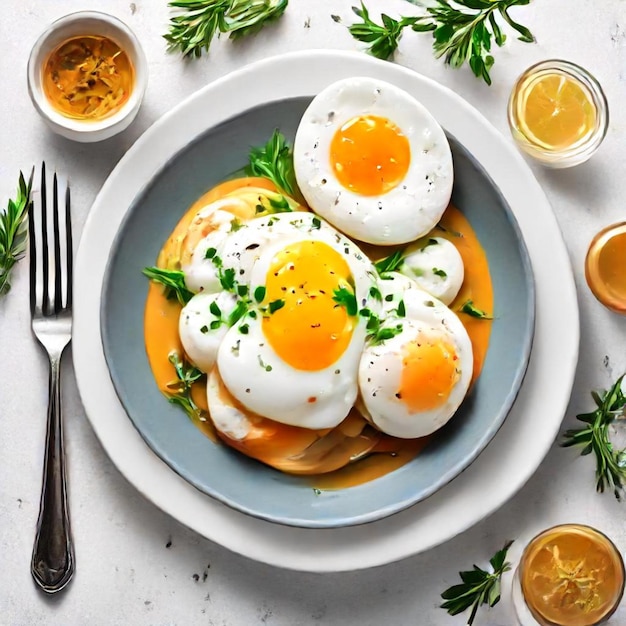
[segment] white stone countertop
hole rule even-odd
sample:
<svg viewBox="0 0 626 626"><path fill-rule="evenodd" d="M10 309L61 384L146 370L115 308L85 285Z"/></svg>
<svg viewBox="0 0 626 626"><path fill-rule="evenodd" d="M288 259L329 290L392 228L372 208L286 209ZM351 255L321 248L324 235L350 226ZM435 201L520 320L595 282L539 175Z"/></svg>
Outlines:
<svg viewBox="0 0 626 626"><path fill-rule="evenodd" d="M39 498L47 400L47 363L30 330L27 262L15 270L13 290L0 304L0 625L153 625L288 626L334 624L368 626L390 624L419 626L464 624L463 616L450 617L439 608L441 590L458 581L457 571L485 561L506 541L563 521L580 521L600 528L626 552L626 505L594 492L593 459L555 445L530 482L495 514L444 545L394 564L358 572L324 575L279 570L234 554L184 528L145 500L117 471L95 437L80 402L69 357L65 360L63 389L72 518L77 564L75 579L59 597L45 598L34 586L29 569ZM353 0L292 0L283 19L257 35L234 43L223 38L214 43L210 55L189 64L166 52L164 40L169 14L166 0L68 0L44 1L4 0L0 44L0 201L3 207L14 191L18 172L42 161L71 176L76 241L98 191L120 157L156 119L204 85L252 61L290 51L320 48L360 50L345 28L331 20L331 12L349 22ZM586 164L570 170L552 171L531 165L548 196L564 234L576 278L581 316L581 354L572 396L562 428L573 425L575 414L590 409L590 389L604 388L626 369L626 320L602 308L584 283L583 262L589 240L601 227L625 219L626 177L626 1L620 0L536 0L511 12L538 38L534 46L510 38L505 47L496 51L492 88L476 80L466 68L454 72L432 57L429 36L407 32L394 60L448 86L480 110L509 141L505 104L514 80L529 65L547 58L563 58L583 65L599 79L607 95L612 116L608 135L599 152ZM138 120L125 132L101 144L81 146L49 133L32 106L26 89L26 62L35 38L53 19L80 9L106 10L124 20L137 34L147 53L151 78ZM368 0L373 13L382 6L391 16L414 13L416 8L403 0ZM481 612L475 624L510 626L506 601L489 612ZM626 604L612 617L611 624L626 624Z"/></svg>

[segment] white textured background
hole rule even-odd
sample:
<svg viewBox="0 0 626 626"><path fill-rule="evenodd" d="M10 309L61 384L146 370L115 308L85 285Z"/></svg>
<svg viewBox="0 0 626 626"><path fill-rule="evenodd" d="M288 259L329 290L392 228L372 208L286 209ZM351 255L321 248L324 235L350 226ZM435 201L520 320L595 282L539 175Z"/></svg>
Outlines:
<svg viewBox="0 0 626 626"><path fill-rule="evenodd" d="M68 448L72 517L78 569L71 586L57 599L42 598L30 580L29 565L38 506L47 394L47 365L29 331L27 263L17 267L12 294L0 301L0 625L156 624L259 625L291 626L325 624L463 625L463 617L451 618L438 608L440 591L457 581L457 570L488 558L505 541L562 521L583 521L603 529L626 552L626 505L594 493L592 461L555 446L528 485L496 514L457 538L425 554L391 565L357 573L312 575L281 571L237 556L181 527L139 496L110 463L85 418L72 375L70 359L65 362L63 395ZM167 30L168 10L165 0L90 0L3 0L0 44L0 201L3 206L14 191L18 171L42 160L71 176L75 230L77 237L101 184L121 156L153 121L203 85L249 62L289 51L316 48L359 49L344 28L330 20L331 12L350 20L351 0L292 0L283 19L254 37L234 43L224 39L214 43L210 56L188 64L166 52L162 34ZM573 170L549 171L533 167L551 202L565 236L577 281L582 327L581 359L564 427L573 424L575 414L590 407L589 389L606 386L626 368L626 320L606 311L593 298L585 284L582 267L588 242L599 228L625 218L626 96L626 0L534 0L530 6L512 10L513 17L528 26L539 40L534 46L510 40L504 50L497 50L491 89L474 78L467 69L453 72L431 57L429 36L407 33L394 60L449 86L485 114L507 138L506 101L515 78L531 63L557 57L580 63L597 76L606 91L611 111L611 125L604 145L590 162ZM67 13L83 9L105 10L126 21L142 41L149 61L150 79L142 110L134 124L123 135L98 145L73 144L48 132L32 107L26 90L26 64L30 48L47 23ZM415 13L415 7L401 0L368 0L372 12L383 5L390 15ZM510 626L505 604L478 617L477 624ZM610 623L626 625L626 608L620 609Z"/></svg>

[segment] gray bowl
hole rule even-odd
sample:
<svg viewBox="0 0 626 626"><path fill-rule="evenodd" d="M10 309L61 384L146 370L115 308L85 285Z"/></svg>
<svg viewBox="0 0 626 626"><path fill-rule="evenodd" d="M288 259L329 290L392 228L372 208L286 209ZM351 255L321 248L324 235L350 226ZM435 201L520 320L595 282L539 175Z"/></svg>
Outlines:
<svg viewBox="0 0 626 626"><path fill-rule="evenodd" d="M386 476L353 488L316 493L308 479L283 474L205 437L179 408L169 404L156 387L146 356L143 337L143 316L148 284L140 270L154 263L159 250L183 213L201 194L245 165L250 146L264 143L276 127L291 139L310 98L297 98L273 102L248 111L206 132L167 163L137 198L129 210L112 247L102 292L102 342L112 381L129 418L152 450L182 477L203 492L244 513L273 522L300 527L325 528L355 525L380 519L404 509L428 497L468 467L498 431L511 408L523 380L531 350L534 327L534 286L529 258L515 218L492 179L463 147L450 136L455 168L453 200L468 218L487 254L494 288L494 320L490 345L481 376L455 416L413 461Z"/></svg>

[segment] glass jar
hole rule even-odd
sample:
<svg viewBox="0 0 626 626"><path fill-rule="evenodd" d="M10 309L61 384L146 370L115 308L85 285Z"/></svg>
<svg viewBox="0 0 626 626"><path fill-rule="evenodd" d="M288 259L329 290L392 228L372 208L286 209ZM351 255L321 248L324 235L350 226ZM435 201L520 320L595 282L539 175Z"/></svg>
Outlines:
<svg viewBox="0 0 626 626"><path fill-rule="evenodd" d="M585 262L585 274L587 282L592 292L597 299L608 308L617 313L626 314L626 222L621 222L607 227L598 233L593 239L589 247Z"/></svg>
<svg viewBox="0 0 626 626"><path fill-rule="evenodd" d="M508 103L508 121L513 136L519 147L529 155L544 165L554 168L564 168L579 164L590 158L598 148L606 135L609 120L607 100L599 83L587 70L573 63L562 60L548 60L529 67L516 81Z"/></svg>
<svg viewBox="0 0 626 626"><path fill-rule="evenodd" d="M574 524L565 524L545 530L533 538L524 549L512 583L512 600L519 626L594 626L606 622L617 608L623 595L625 578L624 565L620 552L607 536L589 526Z"/></svg>

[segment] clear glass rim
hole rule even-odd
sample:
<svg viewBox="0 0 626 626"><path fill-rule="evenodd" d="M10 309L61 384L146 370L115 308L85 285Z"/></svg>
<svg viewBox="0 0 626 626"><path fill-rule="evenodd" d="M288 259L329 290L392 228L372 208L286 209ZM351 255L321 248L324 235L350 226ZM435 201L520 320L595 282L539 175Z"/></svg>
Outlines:
<svg viewBox="0 0 626 626"><path fill-rule="evenodd" d="M603 141L608 131L609 121L609 110L607 98L600 84L593 74L581 66L573 62L561 59L549 59L537 63L529 67L516 79L509 98L507 110L507 117L512 134L516 141L527 153L540 159L547 164L571 161L573 165L583 162L593 155ZM530 142L519 130L516 122L517 118L515 111L516 96L519 86L530 76L537 73L550 70L556 71L567 75L584 85L591 95L596 111L596 126L592 133L585 139L575 143L570 147L556 152L545 149Z"/></svg>

